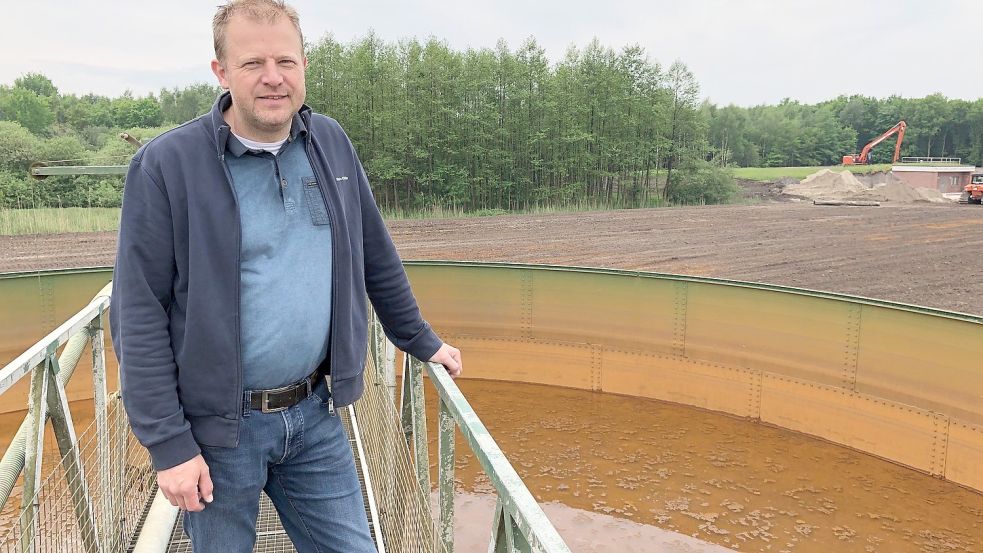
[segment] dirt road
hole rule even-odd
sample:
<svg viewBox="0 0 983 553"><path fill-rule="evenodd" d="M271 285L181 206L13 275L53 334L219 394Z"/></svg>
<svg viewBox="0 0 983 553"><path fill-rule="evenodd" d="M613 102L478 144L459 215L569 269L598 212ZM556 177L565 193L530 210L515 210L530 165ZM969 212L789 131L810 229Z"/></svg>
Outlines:
<svg viewBox="0 0 983 553"><path fill-rule="evenodd" d="M912 205L869 207L824 207L795 203L751 206L717 206L697 208L656 209L432 220L405 220L390 222L391 231L403 258L525 262L633 269L737 279L840 292L983 315L983 207L960 205ZM116 244L114 232L68 235L0 237L0 272L69 267L111 265Z"/></svg>

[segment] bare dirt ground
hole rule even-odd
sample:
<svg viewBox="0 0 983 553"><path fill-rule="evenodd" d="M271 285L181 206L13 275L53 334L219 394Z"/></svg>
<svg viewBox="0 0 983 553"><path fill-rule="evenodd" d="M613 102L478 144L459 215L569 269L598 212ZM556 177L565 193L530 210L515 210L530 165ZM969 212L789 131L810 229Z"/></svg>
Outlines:
<svg viewBox="0 0 983 553"><path fill-rule="evenodd" d="M983 207L962 205L909 205L870 207L823 207L794 202L744 206L723 206L428 220L399 220L388 224L401 254L405 259L473 260L555 264L643 270L736 279L838 292L983 315ZM0 272L111 265L114 259L115 232L40 236L0 237Z"/></svg>

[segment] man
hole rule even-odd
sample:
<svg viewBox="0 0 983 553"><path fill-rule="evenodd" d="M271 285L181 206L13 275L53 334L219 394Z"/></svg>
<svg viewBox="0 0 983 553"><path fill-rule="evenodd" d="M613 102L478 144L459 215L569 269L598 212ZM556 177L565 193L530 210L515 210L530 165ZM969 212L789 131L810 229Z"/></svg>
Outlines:
<svg viewBox="0 0 983 553"><path fill-rule="evenodd" d="M394 344L416 357L443 364L453 377L461 373L460 351L441 342L421 316L397 254L372 197L366 175L348 138L336 122L304 106L306 59L296 11L279 0L232 0L217 11L213 24L216 57L211 66L225 92L210 113L162 135L145 146L132 159L125 186L111 314L113 342L121 367L123 400L136 436L150 452L164 496L185 511L185 524L195 552L252 552L260 492L264 490L275 503L286 531L299 551L373 552L351 450L334 410L359 398L367 340L366 292Z"/></svg>

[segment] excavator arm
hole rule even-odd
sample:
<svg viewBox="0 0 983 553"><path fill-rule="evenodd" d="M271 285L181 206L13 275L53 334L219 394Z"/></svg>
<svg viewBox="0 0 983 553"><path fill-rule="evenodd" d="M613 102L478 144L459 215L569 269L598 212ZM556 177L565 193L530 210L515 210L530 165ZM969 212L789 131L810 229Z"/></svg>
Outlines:
<svg viewBox="0 0 983 553"><path fill-rule="evenodd" d="M855 163L862 164L868 164L870 151L876 146L889 138L894 134L898 135L893 157L891 163L896 163L900 156L900 149L907 125L905 121L900 121L890 129L865 145L859 156L855 156Z"/></svg>

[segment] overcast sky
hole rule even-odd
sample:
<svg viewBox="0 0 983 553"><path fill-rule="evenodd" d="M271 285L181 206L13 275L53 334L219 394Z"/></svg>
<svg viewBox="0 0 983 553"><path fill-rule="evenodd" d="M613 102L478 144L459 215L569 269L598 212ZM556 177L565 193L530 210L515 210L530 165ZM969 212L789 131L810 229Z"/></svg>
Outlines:
<svg viewBox="0 0 983 553"><path fill-rule="evenodd" d="M976 99L983 96L983 2L975 0L782 1L726 0L647 1L509 0L471 2L464 0L349 0L345 2L294 0L306 36L311 41L330 33L343 42L363 36L372 28L383 40L438 37L457 49L491 47L502 37L514 48L533 35L554 62L572 45L583 46L596 36L603 45L618 49L633 42L643 46L651 59L665 66L677 59L688 65L701 85L702 96L718 104L752 105L777 102L786 96L809 104L843 94L920 97L937 91L951 98ZM165 88L215 80L208 67L212 54L210 20L218 0L204 1L84 0L3 0L0 21L0 84L8 84L25 72L43 72L63 92L117 95L128 89L139 95Z"/></svg>

